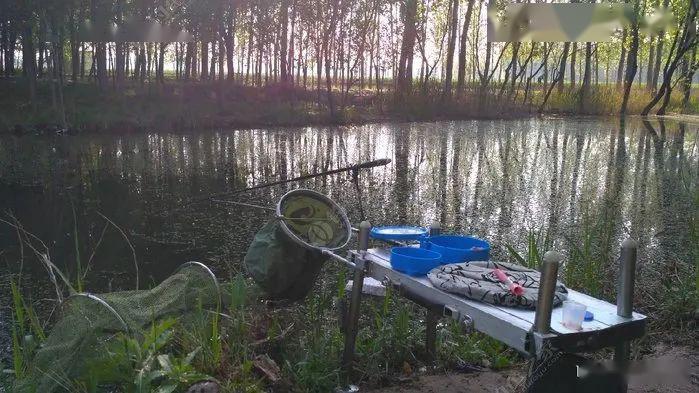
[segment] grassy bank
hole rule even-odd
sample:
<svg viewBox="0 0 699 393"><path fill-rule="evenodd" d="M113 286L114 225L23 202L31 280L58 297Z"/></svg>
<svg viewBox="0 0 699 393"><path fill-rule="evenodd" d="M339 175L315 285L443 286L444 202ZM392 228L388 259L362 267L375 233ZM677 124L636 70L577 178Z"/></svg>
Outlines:
<svg viewBox="0 0 699 393"><path fill-rule="evenodd" d="M226 392L289 391L328 392L345 382L340 363L343 345L341 309L348 295L345 291L346 270L337 264L328 263L308 297L295 304L263 303L256 285L238 273L221 278L222 301L213 307L199 306L186 315L177 314L152 320L140 330L114 333L107 356L97 358L82 374L61 378L61 385L69 391L102 391L106 389L134 392L165 392L182 391L193 382L216 379ZM399 297L388 289L385 298L364 298L357 344L358 381L366 388L395 384L425 373L447 370L469 371L487 368L497 370L526 364L526 360L503 345L479 333L464 334L463 327L444 318L438 326L437 361L436 370L427 370L427 355L424 348L425 310ZM636 309L650 316L649 334L635 346L637 356L646 348L660 341L691 343L696 337L696 311L699 306L699 241L694 241L690 252L696 264L677 264L667 280L657 280L653 272L644 272L637 277L637 288L643 288L636 300ZM559 275L568 286L613 302L615 292L613 275L618 244L608 241L612 229L604 220L589 218L566 239L568 251ZM0 381L9 392L15 383L30 383L36 369L35 356L61 314L44 307L29 291L28 278L15 274L8 277L12 304L11 331L12 354ZM19 227L24 265L34 258L54 272L57 293L68 293L79 289L90 290L90 283L83 280L83 272L91 267L77 261L74 269L64 274L53 267L39 240ZM500 255L509 255L510 261L534 268L540 264L543 251L552 247L544 229L530 232L524 249L501 244ZM692 239L697 240L699 220L696 214L691 217Z"/></svg>
<svg viewBox="0 0 699 393"><path fill-rule="evenodd" d="M168 81L164 84L129 84L118 92L112 89L102 92L94 84L81 82L64 86L64 99L65 125L69 132L127 132L147 130L184 130L198 128L236 128L274 126L295 126L321 124L349 124L389 120L428 120L524 117L539 113L544 94L543 88L533 89L524 103L524 92L509 93L501 91L496 87L484 93L472 87L447 99L443 97L441 86L435 83L396 103L390 89L378 94L373 90L355 89L344 95L339 91L334 91L335 115L331 116L328 108L326 92L290 85L270 84L263 87L244 86L232 83ZM0 99L0 132L31 133L63 131L63 113L57 93L47 81L39 83L36 102L32 103L28 95L28 89L22 78L0 80L0 89L4 92ZM600 85L592 89L590 96L584 103L580 102L579 89L567 88L560 92L556 89L542 109L542 113L607 115L616 114L621 102L621 92L612 85ZM634 88L630 97L628 114L640 113L652 95L643 88ZM668 112L680 112L681 96L677 93L672 96ZM699 113L699 101L693 93L688 113Z"/></svg>
<svg viewBox="0 0 699 393"><path fill-rule="evenodd" d="M344 298L345 272L329 268L309 296L298 304L270 307L260 302L255 286L241 276L231 277L222 287L223 304L215 314L202 307L187 314L155 320L141 330L115 334L104 357L90 358L89 366L76 376L61 375L56 377L65 390L73 392L111 391L148 392L184 391L190 385L199 381L216 380L226 392L299 391L328 392L346 383L340 364L343 342L338 306ZM386 386L426 373L427 358L424 348L424 312L418 307L399 299L389 290L384 298L365 299L357 344L357 382L366 387ZM17 285L13 284L12 359L0 382L7 392L19 385L32 391L33 378L38 375L35 355L55 319L41 319ZM438 369L475 370L482 368L503 369L518 361L517 354L482 334L464 334L461 326L446 320L438 329Z"/></svg>

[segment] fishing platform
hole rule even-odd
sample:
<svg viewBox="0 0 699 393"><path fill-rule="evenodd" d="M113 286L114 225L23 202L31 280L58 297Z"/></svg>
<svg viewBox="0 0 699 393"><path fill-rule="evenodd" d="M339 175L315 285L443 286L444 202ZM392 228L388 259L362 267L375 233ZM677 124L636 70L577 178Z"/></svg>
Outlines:
<svg viewBox="0 0 699 393"><path fill-rule="evenodd" d="M426 351L433 362L436 352L436 325L441 318L451 318L462 324L466 331L474 329L501 342L538 362L550 361L550 354L573 354L596 351L609 347L615 348L614 364L623 370L628 363L630 352L630 342L645 335L646 316L632 311L632 304L637 246L636 242L628 238L622 243L619 274L617 304L613 304L568 288L568 299L586 306L594 315L594 320L584 322L582 330L572 330L562 324L562 307L553 307L554 290L562 255L556 252L547 252L543 259L538 303L535 310L530 310L501 306L470 299L444 291L434 286L426 276L413 276L395 270L390 263L390 248L369 248L369 232L372 226L365 220L358 230L358 249L350 250L346 259L330 253L333 257L347 264L354 272L353 282L348 309L345 318L345 347L343 363L349 375L352 371L364 278L371 277L396 294L412 301L428 310L426 321ZM431 228L431 234L438 234L440 229L436 225ZM527 389L531 391L543 391L535 389Z"/></svg>

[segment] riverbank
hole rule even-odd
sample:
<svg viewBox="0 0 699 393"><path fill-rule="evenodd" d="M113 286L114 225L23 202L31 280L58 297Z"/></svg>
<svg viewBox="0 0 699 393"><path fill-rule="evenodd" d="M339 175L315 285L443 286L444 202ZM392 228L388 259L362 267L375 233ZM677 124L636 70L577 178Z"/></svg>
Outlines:
<svg viewBox="0 0 699 393"><path fill-rule="evenodd" d="M169 81L163 84L129 84L118 91L111 89L102 93L94 84L80 82L64 86L62 97L50 83L39 83L36 101L32 104L22 78L0 80L0 90L5 91L0 100L0 133L30 134L81 133L89 132L118 133L223 128L242 128L352 124L362 124L384 121L415 121L526 118L540 114L573 115L614 115L621 101L620 92L611 86L595 87L587 101L581 105L574 88L553 92L543 109L539 103L543 98L543 89L533 89L526 99L523 92L505 93L496 89L483 94L472 88L450 98L444 98L438 85L415 94L397 103L391 91L359 90L343 93L335 91L333 97L333 115L328 108L327 93L292 85L274 84L258 87L225 82L191 82ZM631 95L628 114L639 114L651 96L645 89L634 89ZM690 114L699 112L698 98L693 96L690 101ZM678 112L680 97L673 95L669 112Z"/></svg>

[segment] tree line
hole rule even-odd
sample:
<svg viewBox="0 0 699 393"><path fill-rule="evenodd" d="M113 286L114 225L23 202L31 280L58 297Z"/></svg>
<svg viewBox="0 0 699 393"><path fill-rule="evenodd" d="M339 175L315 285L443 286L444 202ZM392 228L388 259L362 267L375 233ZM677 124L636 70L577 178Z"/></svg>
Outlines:
<svg viewBox="0 0 699 393"><path fill-rule="evenodd" d="M326 106L332 115L346 106L351 95L367 92L392 94L397 104L413 95L432 95L447 103L465 94L538 106L542 111L552 94L573 91L582 109L596 86L614 85L624 96L620 112L625 112L632 87L648 91L651 98L642 113L665 113L674 88L681 88L683 108L689 103L694 75L699 65L697 54L697 0L637 0L632 2L635 16L649 15L655 7L670 7L675 17L673 27L645 33L637 17L609 43L586 43L488 42L485 18L489 4L482 0L67 0L0 0L0 76L26 79L31 102L36 103L37 80L50 81L53 102L62 106L63 85L85 80L104 90L120 90L130 84L165 84L171 81L216 81L257 86L282 83L317 92L317 102ZM80 26L87 22L120 26L129 20L181 26L194 36L190 42L81 42ZM495 1L490 6L503 6L505 2Z"/></svg>

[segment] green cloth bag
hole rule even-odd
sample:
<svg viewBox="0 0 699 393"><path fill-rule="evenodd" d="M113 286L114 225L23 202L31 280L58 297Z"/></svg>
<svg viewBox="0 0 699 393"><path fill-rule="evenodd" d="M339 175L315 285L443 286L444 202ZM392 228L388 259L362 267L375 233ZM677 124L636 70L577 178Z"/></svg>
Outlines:
<svg viewBox="0 0 699 393"><path fill-rule="evenodd" d="M288 238L281 228L280 220L274 219L267 223L255 236L244 258L244 263L248 272L261 289L265 292L266 297L272 300L286 300L295 301L304 298L312 288L324 262L329 258L318 251L307 249Z"/></svg>

